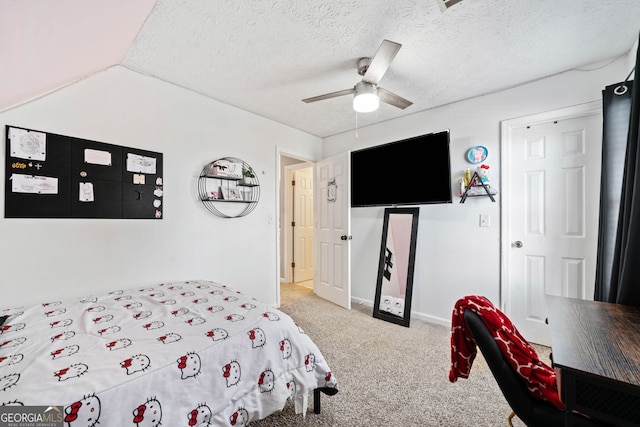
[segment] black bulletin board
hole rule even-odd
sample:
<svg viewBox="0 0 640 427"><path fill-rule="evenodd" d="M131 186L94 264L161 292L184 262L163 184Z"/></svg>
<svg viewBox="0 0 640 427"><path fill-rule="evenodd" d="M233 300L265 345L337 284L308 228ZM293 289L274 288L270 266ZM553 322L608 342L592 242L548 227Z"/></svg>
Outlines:
<svg viewBox="0 0 640 427"><path fill-rule="evenodd" d="M161 219L163 215L163 158L161 153L131 148L12 126L6 126L5 205L5 218L120 218Z"/></svg>

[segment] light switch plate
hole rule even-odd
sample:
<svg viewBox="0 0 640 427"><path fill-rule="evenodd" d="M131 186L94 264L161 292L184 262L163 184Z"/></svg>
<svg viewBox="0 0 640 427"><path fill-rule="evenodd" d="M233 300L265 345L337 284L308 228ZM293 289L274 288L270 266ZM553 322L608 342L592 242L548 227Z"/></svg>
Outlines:
<svg viewBox="0 0 640 427"><path fill-rule="evenodd" d="M482 227L490 227L490 218L489 214L480 214L479 226Z"/></svg>

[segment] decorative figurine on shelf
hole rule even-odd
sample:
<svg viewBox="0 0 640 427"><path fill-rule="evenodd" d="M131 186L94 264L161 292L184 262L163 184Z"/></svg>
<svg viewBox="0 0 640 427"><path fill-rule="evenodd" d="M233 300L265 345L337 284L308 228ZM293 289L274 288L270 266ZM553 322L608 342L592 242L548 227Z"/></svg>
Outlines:
<svg viewBox="0 0 640 427"><path fill-rule="evenodd" d="M253 184L253 180L255 177L254 171L250 168L245 167L243 170L243 176L242 183L246 185L250 185Z"/></svg>
<svg viewBox="0 0 640 427"><path fill-rule="evenodd" d="M481 185L482 182L483 183L488 186L489 182L490 166L485 164L483 164L478 167L477 166L476 173L477 173L479 182L476 184Z"/></svg>

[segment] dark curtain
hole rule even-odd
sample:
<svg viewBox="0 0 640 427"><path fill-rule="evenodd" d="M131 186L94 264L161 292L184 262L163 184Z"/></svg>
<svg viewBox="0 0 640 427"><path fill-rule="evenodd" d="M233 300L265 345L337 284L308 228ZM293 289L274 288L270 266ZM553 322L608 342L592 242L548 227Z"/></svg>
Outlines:
<svg viewBox="0 0 640 427"><path fill-rule="evenodd" d="M632 82L614 84L605 88L602 93L603 99L603 135L600 203L599 211L599 232L595 292L594 299L598 301L609 301L614 260L614 254L622 189L623 175L631 106ZM619 93L626 88L626 92Z"/></svg>
<svg viewBox="0 0 640 427"><path fill-rule="evenodd" d="M594 300L640 306L640 169L638 147L639 142L640 103L639 84L634 85L631 80L606 87L603 93L603 143L599 233L595 291ZM638 82L639 72L636 66L634 81ZM625 86L627 91L622 93Z"/></svg>

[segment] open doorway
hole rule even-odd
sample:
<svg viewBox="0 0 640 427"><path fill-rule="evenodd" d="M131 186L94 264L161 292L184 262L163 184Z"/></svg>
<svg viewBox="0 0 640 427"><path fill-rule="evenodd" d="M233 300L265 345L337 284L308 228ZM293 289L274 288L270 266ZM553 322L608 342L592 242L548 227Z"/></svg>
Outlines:
<svg viewBox="0 0 640 427"><path fill-rule="evenodd" d="M285 155L280 155L280 221L279 228L280 250L280 283L294 283L308 287L313 288L314 234L314 226L313 217L314 211L313 186L314 164L309 161Z"/></svg>

